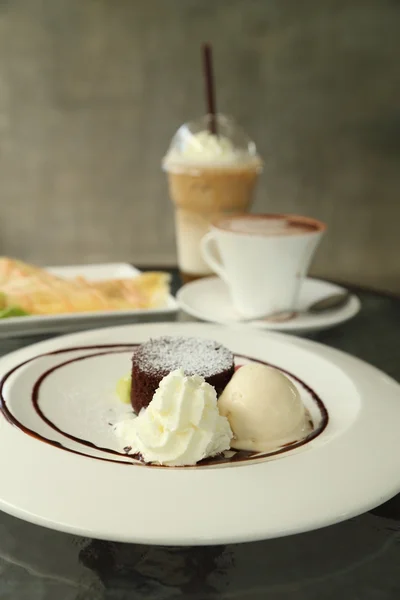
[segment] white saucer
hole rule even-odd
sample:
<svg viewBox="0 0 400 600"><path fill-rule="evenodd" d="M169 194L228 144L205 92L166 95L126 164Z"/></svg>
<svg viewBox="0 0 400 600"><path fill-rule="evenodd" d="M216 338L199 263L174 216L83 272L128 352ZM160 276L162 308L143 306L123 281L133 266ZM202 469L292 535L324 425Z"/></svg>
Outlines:
<svg viewBox="0 0 400 600"><path fill-rule="evenodd" d="M285 322L269 322L261 320L242 322L232 306L227 285L217 277L207 277L184 285L177 294L177 300L182 310L194 317L206 321L228 325L237 324L264 329L282 331L294 333L303 333L330 328L354 317L360 311L361 303L355 295L351 295L347 303L339 308L322 314L299 314L292 319ZM309 305L330 295L347 291L338 285L317 279L307 278L301 290L298 310L305 310Z"/></svg>
<svg viewBox="0 0 400 600"><path fill-rule="evenodd" d="M223 544L277 537L319 528L347 519L381 504L400 491L400 439L398 433L400 418L400 386L380 371L343 353L300 338L243 329L240 337L234 329L205 324L156 323L120 327L85 332L35 344L0 359L0 370L2 402L0 416L0 454L2 458L0 496L0 509L30 522L67 532L115 541L170 545ZM329 419L325 429L308 443L272 457L255 458L249 461L182 468L162 468L132 463L126 455L114 454L118 446L110 423L130 408L115 397L115 382L129 370L132 346L162 334L212 338L227 346L235 353L237 362L252 360L269 362L289 372L297 379L300 393L310 408L314 391L328 411ZM36 395L38 411L34 407L31 395L35 389Z"/></svg>

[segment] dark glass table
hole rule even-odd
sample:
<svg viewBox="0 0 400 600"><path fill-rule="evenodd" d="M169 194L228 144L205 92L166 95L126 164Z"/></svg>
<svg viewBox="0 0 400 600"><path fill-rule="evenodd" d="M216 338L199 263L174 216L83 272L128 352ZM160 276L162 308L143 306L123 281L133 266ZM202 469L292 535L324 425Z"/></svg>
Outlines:
<svg viewBox="0 0 400 600"><path fill-rule="evenodd" d="M337 525L305 534L261 542L207 547L157 547L106 542L73 536L41 528L0 513L0 599L20 600L136 599L154 599L167 600L176 598L253 600L267 598L281 600L303 599L314 600L379 600L400 598L400 494L390 501L371 512ZM400 321L400 299L354 287L362 302L362 310L355 319L336 328L309 336L313 339L353 354L371 363L395 378L400 379L398 340ZM0 353L4 354L43 338L0 339ZM136 498L132 498L132 519L140 518L140 496L137 497L139 507L135 507ZM174 271L174 288L178 287L178 278ZM177 314L177 320L188 320L184 316ZM210 508L213 500L210 494Z"/></svg>

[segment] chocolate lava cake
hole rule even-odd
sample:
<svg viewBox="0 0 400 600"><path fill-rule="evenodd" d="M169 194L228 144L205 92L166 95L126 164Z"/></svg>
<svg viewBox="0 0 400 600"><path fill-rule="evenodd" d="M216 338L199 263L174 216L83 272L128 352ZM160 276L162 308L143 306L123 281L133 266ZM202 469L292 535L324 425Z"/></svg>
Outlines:
<svg viewBox="0 0 400 600"><path fill-rule="evenodd" d="M134 353L132 360L132 379L131 402L136 415L143 408L148 406L161 380L172 371L182 368L186 376L198 375L203 376L205 380L215 388L218 396L220 395L230 380L234 372L234 361L232 352L217 342L201 338L170 337L166 336L153 339L140 345Z"/></svg>

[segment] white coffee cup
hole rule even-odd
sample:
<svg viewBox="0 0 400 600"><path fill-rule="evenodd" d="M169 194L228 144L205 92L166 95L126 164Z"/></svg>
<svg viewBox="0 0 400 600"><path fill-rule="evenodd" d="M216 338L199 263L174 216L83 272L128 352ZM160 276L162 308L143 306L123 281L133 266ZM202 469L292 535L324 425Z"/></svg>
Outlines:
<svg viewBox="0 0 400 600"><path fill-rule="evenodd" d="M315 219L301 216L280 214L256 215L244 214L236 216L222 218L213 224L210 230L201 240L201 249L204 260L221 279L225 281L229 288L233 306L241 317L249 319L286 313L291 314L296 311L301 286L305 278L315 251L326 228L325 224Z"/></svg>

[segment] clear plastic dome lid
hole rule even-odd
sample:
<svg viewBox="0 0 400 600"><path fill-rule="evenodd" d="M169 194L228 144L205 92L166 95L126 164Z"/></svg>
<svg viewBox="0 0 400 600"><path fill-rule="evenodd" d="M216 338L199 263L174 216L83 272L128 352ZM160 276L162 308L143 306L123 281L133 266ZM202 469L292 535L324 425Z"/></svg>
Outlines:
<svg viewBox="0 0 400 600"><path fill-rule="evenodd" d="M174 135L167 153L163 160L163 169L172 170L179 165L227 166L251 163L261 168L261 160L257 153L256 145L245 132L232 118L222 115L215 115L216 134L210 132L212 116L207 115L197 120L183 124Z"/></svg>

